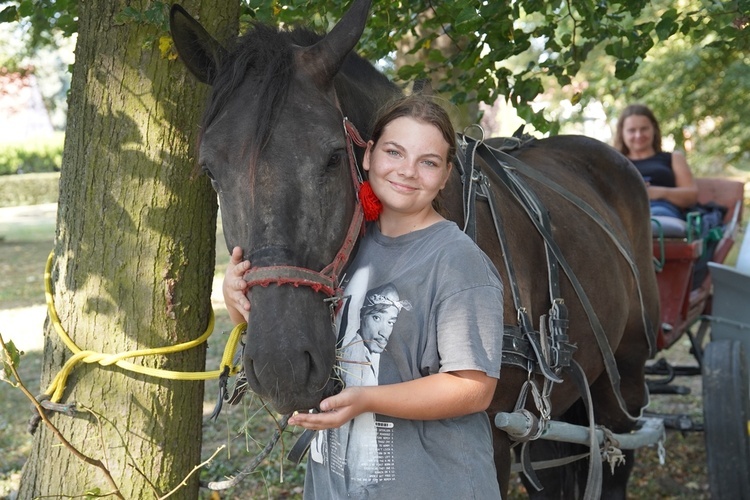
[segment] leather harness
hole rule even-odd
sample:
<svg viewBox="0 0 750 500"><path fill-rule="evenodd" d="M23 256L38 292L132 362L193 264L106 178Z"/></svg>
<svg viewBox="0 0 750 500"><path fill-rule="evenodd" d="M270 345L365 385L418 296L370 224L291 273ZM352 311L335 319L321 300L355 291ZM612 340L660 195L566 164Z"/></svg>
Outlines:
<svg viewBox="0 0 750 500"><path fill-rule="evenodd" d="M613 352L602 326L581 284L552 236L549 213L522 175L547 186L593 219L614 244L628 263L636 280L645 332L653 331L646 316L637 268L632 256L617 238L612 227L585 201L509 154L534 140L534 138L508 137L500 148L492 148L481 139L476 140L464 134L459 136L460 147L456 158L463 186L464 231L476 241L476 199L484 200L489 208L500 245L517 316L517 324L504 324L502 362L528 371L529 377L520 392L516 407L517 411L525 411L527 395L531 392L540 415L536 435L526 437L521 448L521 470L538 491L542 487L530 460L528 442L540 437L550 416L549 397L553 383L563 382L560 375L563 371L570 376L582 397L589 419L589 441L591 457L598 448L590 389L584 371L572 357L576 349L567 336L568 320L567 309L560 294L559 271L561 267L572 285L585 311L601 353L608 376L621 409L631 419L636 420L628 411L620 390L620 378ZM500 186L522 207L544 241L547 264L550 311L539 319L540 331L535 331L521 298L506 236L497 210L496 195L490 184L490 179ZM585 498L592 499L598 498L602 482L602 460L590 459ZM531 377L533 373L542 374L544 387L540 390ZM475 161L476 155L482 159L486 169L482 169ZM647 335L651 352L654 350L653 335Z"/></svg>

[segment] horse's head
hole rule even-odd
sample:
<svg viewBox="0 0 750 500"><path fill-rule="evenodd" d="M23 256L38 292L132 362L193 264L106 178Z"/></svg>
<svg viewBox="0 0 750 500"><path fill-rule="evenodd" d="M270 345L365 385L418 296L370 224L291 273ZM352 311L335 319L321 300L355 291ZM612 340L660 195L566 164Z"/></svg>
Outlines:
<svg viewBox="0 0 750 500"><path fill-rule="evenodd" d="M252 389L281 412L317 407L320 399L333 392L332 372L336 340L327 296L313 287L279 283L295 280L292 267L320 271L332 263L344 241L355 211L355 193L347 155L343 118L333 80L361 35L369 8L370 0L357 0L337 26L324 38L306 32L293 34L258 25L238 40L236 47L227 51L179 6L173 6L170 20L174 42L181 59L199 80L212 86L212 93L202 123L199 154L200 167L211 179L219 198L227 249L240 246L258 274L249 281L254 284L249 293L251 308L244 361L247 378ZM281 266L280 280L273 269Z"/></svg>

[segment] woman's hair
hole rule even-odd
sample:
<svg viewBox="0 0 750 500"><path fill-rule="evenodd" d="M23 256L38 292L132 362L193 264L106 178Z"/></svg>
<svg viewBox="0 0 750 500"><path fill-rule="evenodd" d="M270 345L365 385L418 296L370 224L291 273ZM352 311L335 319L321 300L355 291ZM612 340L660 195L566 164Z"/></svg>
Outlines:
<svg viewBox="0 0 750 500"><path fill-rule="evenodd" d="M409 117L421 122L435 126L449 145L447 163L452 164L456 153L456 137L454 128L445 109L430 98L421 94L413 94L409 96L399 98L387 104L381 111L375 123L371 139L375 143L377 143L385 127L396 118Z"/></svg>
<svg viewBox="0 0 750 500"><path fill-rule="evenodd" d="M662 152L662 139L660 127L658 122L652 111L647 106L640 104L632 104L625 108L618 119L616 129L616 133L614 141L614 146L617 150L626 155L630 152L623 139L623 129L625 119L634 115L647 117L650 121L654 129L653 140L652 146L656 153Z"/></svg>
<svg viewBox="0 0 750 500"><path fill-rule="evenodd" d="M453 164L457 149L456 134L448 114L443 107L427 96L417 93L405 97L401 97L387 104L380 112L376 120L372 134L371 139L375 144L379 140L385 127L394 120L403 117L409 117L421 122L435 126L449 145L447 161L448 166ZM439 192L437 197L433 200L432 205L437 212L447 218L448 214L442 203L442 196Z"/></svg>

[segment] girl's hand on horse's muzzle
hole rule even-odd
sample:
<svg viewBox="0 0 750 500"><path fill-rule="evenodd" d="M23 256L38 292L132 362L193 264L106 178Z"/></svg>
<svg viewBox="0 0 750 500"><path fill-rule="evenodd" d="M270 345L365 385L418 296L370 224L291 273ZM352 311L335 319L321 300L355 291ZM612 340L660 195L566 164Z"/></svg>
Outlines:
<svg viewBox="0 0 750 500"><path fill-rule="evenodd" d="M337 428L366 411L363 401L365 394L369 387L359 387L355 386L346 388L340 393L325 399L320 403L320 413L298 413L292 416L289 420L289 424L296 425L312 430L322 430L326 429Z"/></svg>
<svg viewBox="0 0 750 500"><path fill-rule="evenodd" d="M235 247L232 251L227 269L222 286L222 290L227 310L233 323L237 324L249 321L250 302L246 296L248 289L248 283L244 280L244 276L251 267L250 262L246 260L242 260L243 253L241 247Z"/></svg>

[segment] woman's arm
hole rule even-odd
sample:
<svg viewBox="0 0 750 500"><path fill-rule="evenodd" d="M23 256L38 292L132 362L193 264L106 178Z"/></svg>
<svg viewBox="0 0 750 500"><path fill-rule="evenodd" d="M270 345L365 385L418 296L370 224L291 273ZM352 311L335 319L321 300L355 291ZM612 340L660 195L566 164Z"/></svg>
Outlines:
<svg viewBox="0 0 750 500"><path fill-rule="evenodd" d="M320 405L321 413L298 413L289 420L290 424L302 426L308 429L317 430L339 427L362 413L371 412L398 418L413 420L431 420L452 418L485 410L490 404L498 380L476 370L465 370L452 372L440 373L402 383L376 386L358 386L346 388L339 394L323 400Z"/></svg>
<svg viewBox="0 0 750 500"><path fill-rule="evenodd" d="M222 290L226 307L229 313L230 318L234 324L240 324L249 320L250 303L246 297L247 289L247 283L243 278L246 272L250 269L250 265L249 261L242 261L242 249L236 246L232 251L227 269L222 286Z"/></svg>
<svg viewBox="0 0 750 500"><path fill-rule="evenodd" d="M676 151L672 153L672 167L675 177L675 181L676 187L672 188L657 186L648 186L649 198L653 200L660 199L668 201L681 208L687 208L693 205L697 202L698 190L697 185L693 177L685 157L681 152Z"/></svg>

